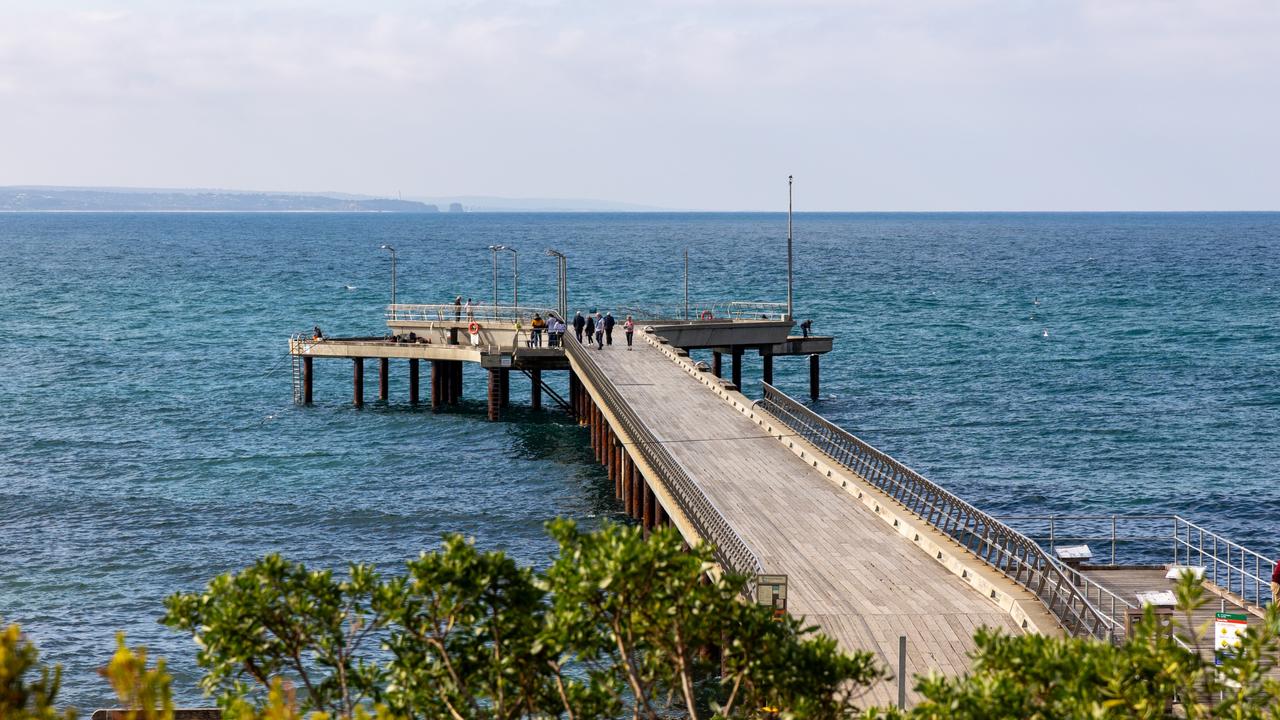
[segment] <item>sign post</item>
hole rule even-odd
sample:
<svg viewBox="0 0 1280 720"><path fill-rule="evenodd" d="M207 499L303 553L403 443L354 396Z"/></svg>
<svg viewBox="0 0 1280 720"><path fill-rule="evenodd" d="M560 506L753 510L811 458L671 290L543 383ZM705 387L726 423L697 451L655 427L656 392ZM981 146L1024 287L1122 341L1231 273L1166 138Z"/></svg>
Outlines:
<svg viewBox="0 0 1280 720"><path fill-rule="evenodd" d="M1234 657L1241 643L1241 634L1248 629L1248 616L1243 613L1237 613L1217 612L1215 616L1214 640L1215 665L1221 665L1225 658Z"/></svg>
<svg viewBox="0 0 1280 720"><path fill-rule="evenodd" d="M757 574L756 599L758 604L772 607L774 620L780 621L785 618L787 605L787 576L774 574Z"/></svg>

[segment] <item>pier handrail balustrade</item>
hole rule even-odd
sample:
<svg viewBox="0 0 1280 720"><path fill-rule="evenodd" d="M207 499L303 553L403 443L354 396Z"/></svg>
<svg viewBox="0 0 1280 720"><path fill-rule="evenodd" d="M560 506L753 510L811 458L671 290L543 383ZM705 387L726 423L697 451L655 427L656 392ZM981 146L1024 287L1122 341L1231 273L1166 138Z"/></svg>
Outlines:
<svg viewBox="0 0 1280 720"><path fill-rule="evenodd" d="M611 412L635 444L634 448L658 474L700 536L713 544L715 557L724 569L748 577L743 593L749 597L754 595L755 577L766 570L757 555L728 523L723 514L639 419L596 363L589 350L584 348L570 332L563 340L566 352L590 382L604 397Z"/></svg>
<svg viewBox="0 0 1280 720"><path fill-rule="evenodd" d="M453 323L452 324L476 322L482 325L486 323L496 323L513 327L518 319L523 329L528 329L534 314L539 314L545 319L551 314L559 315L555 309L523 306L518 307L501 305L496 307L491 304L474 304L468 309L465 305L457 306L452 303L443 304L396 304L387 306L385 317L389 321ZM572 318L561 318L569 322Z"/></svg>
<svg viewBox="0 0 1280 720"><path fill-rule="evenodd" d="M1114 643L1123 638L1123 628L1114 617L1099 609L1087 594L1073 583L1062 565L1033 540L925 478L888 455L834 424L770 385L764 383L764 398L753 403L755 407L769 413L836 462L850 469L984 561L988 565L1034 594L1071 635L1092 637ZM1106 596L1097 594L1100 601Z"/></svg>
<svg viewBox="0 0 1280 720"><path fill-rule="evenodd" d="M1171 558L1171 565L1204 567L1204 579L1229 592L1237 594L1245 602L1260 606L1275 600L1270 593L1270 578L1277 562L1263 554L1250 549L1179 515L1111 514L1083 514L1061 515L1037 515L1005 516L1001 520L1021 524L1030 537L1047 540L1051 553L1056 545L1066 543L1095 543L1110 547L1110 565L1116 565L1119 558L1127 562L1166 562ZM1026 527L1029 522L1043 523L1034 529Z"/></svg>

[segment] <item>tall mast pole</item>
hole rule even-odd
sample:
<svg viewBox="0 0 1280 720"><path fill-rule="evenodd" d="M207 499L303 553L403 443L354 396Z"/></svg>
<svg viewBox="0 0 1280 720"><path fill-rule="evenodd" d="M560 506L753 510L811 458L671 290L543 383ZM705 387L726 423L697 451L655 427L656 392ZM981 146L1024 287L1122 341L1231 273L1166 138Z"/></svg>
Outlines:
<svg viewBox="0 0 1280 720"><path fill-rule="evenodd" d="M689 269L688 250L686 246L684 250L684 320L689 321L689 295L688 291L689 285Z"/></svg>
<svg viewBox="0 0 1280 720"><path fill-rule="evenodd" d="M787 320L794 321L793 302L793 247L792 224L792 196L793 176L788 175L788 205L787 228Z"/></svg>

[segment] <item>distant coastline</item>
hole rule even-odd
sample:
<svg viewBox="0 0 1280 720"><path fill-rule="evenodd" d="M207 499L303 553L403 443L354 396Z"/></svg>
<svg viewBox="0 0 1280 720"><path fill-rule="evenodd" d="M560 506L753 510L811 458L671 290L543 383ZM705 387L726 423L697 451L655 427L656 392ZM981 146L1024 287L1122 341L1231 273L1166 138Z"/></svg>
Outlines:
<svg viewBox="0 0 1280 720"><path fill-rule="evenodd" d="M302 193L200 189L167 189L37 186L0 186L0 212L64 212L189 213L193 212L332 213L386 213L421 214L483 212L649 212L665 210L661 208L597 200L545 199L527 199L478 196L461 196L453 198L392 198L334 193Z"/></svg>

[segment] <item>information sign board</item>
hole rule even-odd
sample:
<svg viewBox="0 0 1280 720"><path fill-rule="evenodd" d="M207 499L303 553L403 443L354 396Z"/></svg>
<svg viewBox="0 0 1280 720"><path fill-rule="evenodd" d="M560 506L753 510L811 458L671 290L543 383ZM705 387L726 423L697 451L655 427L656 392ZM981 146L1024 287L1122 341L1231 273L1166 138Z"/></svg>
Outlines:
<svg viewBox="0 0 1280 720"><path fill-rule="evenodd" d="M1224 658L1234 657L1241 641L1240 636L1248 627L1248 615L1241 613L1235 613L1217 612L1215 616L1214 638L1215 665L1221 665Z"/></svg>

